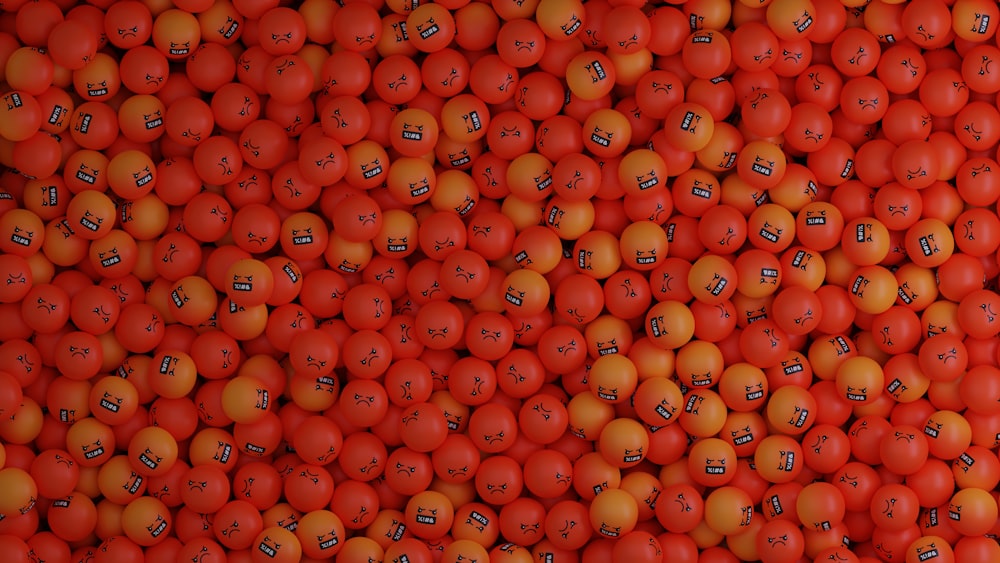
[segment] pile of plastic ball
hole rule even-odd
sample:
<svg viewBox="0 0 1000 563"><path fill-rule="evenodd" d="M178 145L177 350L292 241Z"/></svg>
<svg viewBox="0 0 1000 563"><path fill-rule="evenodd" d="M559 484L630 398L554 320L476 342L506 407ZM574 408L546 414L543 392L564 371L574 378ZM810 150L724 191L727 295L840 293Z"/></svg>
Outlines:
<svg viewBox="0 0 1000 563"><path fill-rule="evenodd" d="M732 562L983 563L1000 561L1000 299L999 6L990 0L441 0L0 0L0 551L5 562L386 563L727 563Z"/></svg>

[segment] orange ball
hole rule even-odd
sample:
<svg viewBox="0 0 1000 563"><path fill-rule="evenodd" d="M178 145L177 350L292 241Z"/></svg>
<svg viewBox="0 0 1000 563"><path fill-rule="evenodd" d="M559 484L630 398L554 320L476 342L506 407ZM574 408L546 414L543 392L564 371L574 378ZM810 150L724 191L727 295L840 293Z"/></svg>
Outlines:
<svg viewBox="0 0 1000 563"><path fill-rule="evenodd" d="M917 222L906 231L905 240L906 251L912 262L919 266L929 268L940 266L951 257L955 247L955 240L951 230L942 220L934 218L927 218Z"/></svg>
<svg viewBox="0 0 1000 563"><path fill-rule="evenodd" d="M632 128L631 123L625 115L619 111L609 108L601 108L590 114L584 121L582 125L583 146L597 157L612 158L619 156L626 151L632 139Z"/></svg>
<svg viewBox="0 0 1000 563"><path fill-rule="evenodd" d="M737 272L735 266L723 257L715 255L706 255L697 259L692 266L687 279L688 288L697 300L710 305L717 305L731 298L735 293L737 286Z"/></svg>
<svg viewBox="0 0 1000 563"><path fill-rule="evenodd" d="M876 265L859 267L848 279L849 283L847 287L850 301L859 311L873 315L885 312L896 302L899 288L893 273L885 267Z"/></svg>
<svg viewBox="0 0 1000 563"><path fill-rule="evenodd" d="M972 42L979 43L991 39L996 33L996 23L1000 15L1000 9L995 5L989 2L981 0L959 0L952 8L952 29L959 38Z"/></svg>
<svg viewBox="0 0 1000 563"><path fill-rule="evenodd" d="M7 514L23 514L31 510L38 495L37 487L31 475L25 470L15 467L7 467L0 470L0 482L6 492L0 500L0 513Z"/></svg>
<svg viewBox="0 0 1000 563"><path fill-rule="evenodd" d="M799 493L796 503L796 507L801 524L808 529L821 532L829 530L843 522L846 511L845 500L840 490L832 484L820 481L807 484Z"/></svg>
<svg viewBox="0 0 1000 563"><path fill-rule="evenodd" d="M588 380L591 391L600 400L614 404L629 400L635 390L638 383L638 374L635 364L627 357L620 354L609 354L597 358L592 364Z"/></svg>
<svg viewBox="0 0 1000 563"><path fill-rule="evenodd" d="M177 399L184 397L194 389L198 377L196 364L189 354L175 349L168 349L155 354L148 366L148 383L150 387L157 395Z"/></svg>
<svg viewBox="0 0 1000 563"><path fill-rule="evenodd" d="M957 560L964 560L957 558L951 544L945 538L935 535L923 535L908 546L905 555L905 563L923 563L927 562L940 563L952 563ZM996 550L990 549L984 552L1000 555ZM965 537L957 542L956 547L961 546Z"/></svg>
<svg viewBox="0 0 1000 563"><path fill-rule="evenodd" d="M628 468L636 466L644 460L649 448L649 436L644 426L635 420L628 418L618 418L611 421L602 429L598 442L598 448L608 463L620 468Z"/></svg>
<svg viewBox="0 0 1000 563"><path fill-rule="evenodd" d="M805 466L802 456L803 452L801 445L797 440L789 436L776 434L763 437L754 453L754 462L761 476L771 483L785 483L794 481L801 473Z"/></svg>
<svg viewBox="0 0 1000 563"><path fill-rule="evenodd" d="M134 200L148 194L156 186L156 168L151 158L146 154L137 150L126 150L114 156L108 164L108 183L113 192L122 198Z"/></svg>
<svg viewBox="0 0 1000 563"><path fill-rule="evenodd" d="M504 301L504 308L509 314L524 317L538 314L544 310L548 305L550 294L550 289L547 280L539 273L529 269L514 270L505 277L501 285Z"/></svg>
<svg viewBox="0 0 1000 563"><path fill-rule="evenodd" d="M989 492L983 489L975 488L966 488L958 491L951 497L948 510L949 523L960 533L967 536L978 536L986 533L995 527L998 515L997 499Z"/></svg>
<svg viewBox="0 0 1000 563"><path fill-rule="evenodd" d="M566 40L575 37L583 32L586 17L583 3L578 0L541 0L535 4L537 7L534 14L536 20L542 30L548 38L557 41ZM520 17L528 17L528 13Z"/></svg>
<svg viewBox="0 0 1000 563"><path fill-rule="evenodd" d="M0 137L13 142L25 141L38 132L43 121L42 109L36 98L31 94L24 91L14 90L4 94L3 98L5 102L0 108L0 113L3 117L0 121Z"/></svg>
<svg viewBox="0 0 1000 563"><path fill-rule="evenodd" d="M616 68L609 56L597 51L585 51L576 55L567 63L565 79L571 92L582 100L597 100L610 93L616 82Z"/></svg>
<svg viewBox="0 0 1000 563"><path fill-rule="evenodd" d="M233 302L245 306L257 306L262 305L270 299L274 290L274 277L270 268L262 261L248 258L236 261L228 269L225 277L226 283L224 287L226 293Z"/></svg>
<svg viewBox="0 0 1000 563"><path fill-rule="evenodd" d="M836 373L836 383L839 396L852 405L868 405L877 401L881 395L884 384L884 376L882 367L873 359L862 356L857 356L843 361L838 367Z"/></svg>
<svg viewBox="0 0 1000 563"><path fill-rule="evenodd" d="M178 448L176 440L168 431L156 426L150 426L140 430L133 436L128 445L129 459L135 471L147 477L161 476L169 472L178 459Z"/></svg>
<svg viewBox="0 0 1000 563"><path fill-rule="evenodd" d="M724 401L715 391L708 389L698 389L687 393L684 398L684 407L679 419L680 427L690 435L705 438L716 435L724 427L728 410Z"/></svg>
<svg viewBox="0 0 1000 563"><path fill-rule="evenodd" d="M681 50L681 56L685 69L697 78L710 80L724 74L732 62L732 51L728 38L720 32L710 29L697 29L691 33Z"/></svg>
<svg viewBox="0 0 1000 563"><path fill-rule="evenodd" d="M730 535L737 534L749 528L754 517L753 502L748 492L733 486L723 486L712 491L705 499L705 522L710 530L721 535Z"/></svg>
<svg viewBox="0 0 1000 563"><path fill-rule="evenodd" d="M638 271L645 271L654 269L660 265L667 255L669 246L667 234L660 225L651 221L636 221L627 226L621 233L619 246L623 262L629 267Z"/></svg>
<svg viewBox="0 0 1000 563"><path fill-rule="evenodd" d="M656 376L646 379L637 386L635 397L635 409L642 421L651 426L665 426L676 422L680 411L683 407L683 394L677 384L665 377Z"/></svg>
<svg viewBox="0 0 1000 563"><path fill-rule="evenodd" d="M116 213L114 202L101 191L87 189L77 194L70 201L66 211L66 217L74 233L81 238L89 240L96 240L108 234L114 227Z"/></svg>
<svg viewBox="0 0 1000 563"><path fill-rule="evenodd" d="M306 514L299 520L295 533L302 545L302 551L306 556L319 559L326 558L337 554L342 550L346 538L344 525L341 518L335 513L328 510L317 510Z"/></svg>
<svg viewBox="0 0 1000 563"><path fill-rule="evenodd" d="M747 143L739 152L736 163L737 170L741 178L753 186L765 190L775 187L783 179L787 165L787 159L780 147L768 141L756 140Z"/></svg>
<svg viewBox="0 0 1000 563"><path fill-rule="evenodd" d="M85 418L72 424L66 435L66 448L76 462L83 467L96 467L110 459L114 454L116 439L111 427L94 418Z"/></svg>
<svg viewBox="0 0 1000 563"><path fill-rule="evenodd" d="M97 380L91 389L90 396L90 406L93 416L104 423L111 425L120 424L130 419L137 412L139 404L139 396L135 386L130 380L115 376L106 376Z"/></svg>
<svg viewBox="0 0 1000 563"><path fill-rule="evenodd" d="M27 209L12 209L0 215L0 236L4 237L0 241L0 251L24 258L29 258L36 254L42 247L45 237L45 225L40 217Z"/></svg>
<svg viewBox="0 0 1000 563"><path fill-rule="evenodd" d="M945 460L953 460L958 458L970 447L972 438L972 431L970 423L957 412L948 410L939 410L928 417L923 429L928 441L929 452L935 457Z"/></svg>
<svg viewBox="0 0 1000 563"><path fill-rule="evenodd" d="M144 496L136 499L126 505L122 515L122 527L125 534L130 540L143 547L150 547L162 542L170 537L174 522L170 511L166 505L158 499L150 496Z"/></svg>
<svg viewBox="0 0 1000 563"><path fill-rule="evenodd" d="M687 461L687 466L693 481L701 485L712 487L724 486L734 479L736 471L736 452L732 445L719 438L706 438L695 443L690 451Z"/></svg>
<svg viewBox="0 0 1000 563"><path fill-rule="evenodd" d="M713 137L715 127L715 123L711 113L702 105L690 102L683 102L674 106L667 114L664 124L664 129L667 143L676 149L691 152L696 152L706 148Z"/></svg>
<svg viewBox="0 0 1000 563"><path fill-rule="evenodd" d="M817 401L810 392L802 387L787 385L774 390L766 407L766 417L769 423L779 432L793 436L804 434L815 423L817 415Z"/></svg>
<svg viewBox="0 0 1000 563"><path fill-rule="evenodd" d="M591 502L589 510L590 522L593 529L599 537L617 539L629 533L635 528L638 518L638 507L636 499L626 491L619 489L610 489L602 492Z"/></svg>
<svg viewBox="0 0 1000 563"><path fill-rule="evenodd" d="M273 408L272 403L271 392L264 383L255 377L248 375L235 377L227 382L222 392L222 408L226 415L235 422L243 424L251 424L260 420Z"/></svg>
<svg viewBox="0 0 1000 563"><path fill-rule="evenodd" d="M189 326L196 326L206 322L215 314L218 306L218 296L214 288L209 281L200 276L188 276L176 281L171 287L169 291L168 309L175 319Z"/></svg>
<svg viewBox="0 0 1000 563"><path fill-rule="evenodd" d="M256 537L251 545L250 561L254 563L290 563L301 561L303 552L303 547L301 542L294 532L277 525L264 528Z"/></svg>
<svg viewBox="0 0 1000 563"><path fill-rule="evenodd" d="M159 14L153 22L152 37L154 45L169 59L175 61L186 59L199 46L201 39L201 28L195 16L188 12L177 9L168 9Z"/></svg>
<svg viewBox="0 0 1000 563"><path fill-rule="evenodd" d="M727 366L721 375L718 385L720 395L732 411L739 412L750 412L762 406L766 400L769 387L766 375L762 369L749 363L741 362Z"/></svg>

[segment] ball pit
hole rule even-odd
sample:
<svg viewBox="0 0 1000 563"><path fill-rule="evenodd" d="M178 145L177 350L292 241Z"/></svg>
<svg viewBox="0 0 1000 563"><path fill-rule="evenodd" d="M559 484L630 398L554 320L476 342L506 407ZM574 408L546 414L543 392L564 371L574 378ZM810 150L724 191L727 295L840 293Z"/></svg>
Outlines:
<svg viewBox="0 0 1000 563"><path fill-rule="evenodd" d="M280 1L274 0L16 0L0 3L0 356L0 550L9 561L292 562L296 561L525 562L994 562L1000 560L999 220L999 7L989 0L704 0Z"/></svg>

